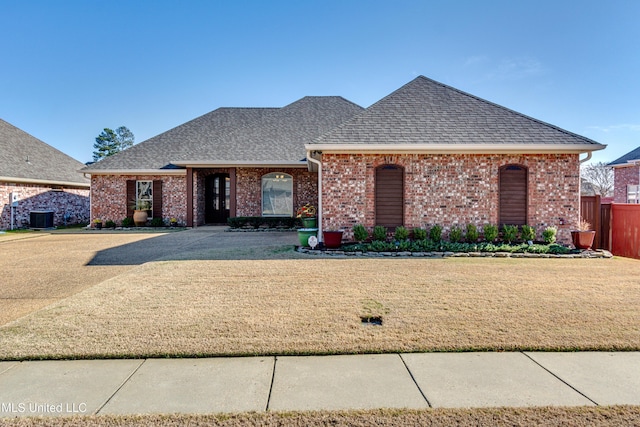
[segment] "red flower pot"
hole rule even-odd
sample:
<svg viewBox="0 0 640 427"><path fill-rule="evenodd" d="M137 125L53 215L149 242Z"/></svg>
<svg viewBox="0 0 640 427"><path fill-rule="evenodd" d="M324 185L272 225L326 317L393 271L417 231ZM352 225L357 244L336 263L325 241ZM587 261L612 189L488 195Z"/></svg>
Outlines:
<svg viewBox="0 0 640 427"><path fill-rule="evenodd" d="M326 248L335 249L340 248L342 241L343 231L324 231L323 234L324 240L324 244Z"/></svg>
<svg viewBox="0 0 640 427"><path fill-rule="evenodd" d="M586 250L591 249L594 241L595 235L595 231L571 231L572 241L576 249L582 249Z"/></svg>

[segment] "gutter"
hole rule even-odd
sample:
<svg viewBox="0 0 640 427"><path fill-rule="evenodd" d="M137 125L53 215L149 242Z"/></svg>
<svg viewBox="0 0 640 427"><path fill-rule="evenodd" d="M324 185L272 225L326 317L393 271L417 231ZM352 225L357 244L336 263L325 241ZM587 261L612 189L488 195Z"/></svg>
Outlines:
<svg viewBox="0 0 640 427"><path fill-rule="evenodd" d="M318 221L318 232L317 236L319 244L323 242L322 212L322 165L321 161L316 159L312 157L312 153L317 153L321 154L321 152L315 151L314 152L308 151L307 154L307 160L312 163L317 165L318 169L318 207L317 211Z"/></svg>
<svg viewBox="0 0 640 427"><path fill-rule="evenodd" d="M81 188L90 188L90 182L84 183L80 182L62 181L41 179L37 179L14 177L10 177L0 176L0 181L13 183L34 184L52 186L72 187Z"/></svg>
<svg viewBox="0 0 640 427"><path fill-rule="evenodd" d="M339 154L361 154L366 153L387 154L545 154L568 153L585 153L604 149L607 145L599 144L484 144L389 144L350 144L306 144L305 147L308 151L313 150L329 152Z"/></svg>

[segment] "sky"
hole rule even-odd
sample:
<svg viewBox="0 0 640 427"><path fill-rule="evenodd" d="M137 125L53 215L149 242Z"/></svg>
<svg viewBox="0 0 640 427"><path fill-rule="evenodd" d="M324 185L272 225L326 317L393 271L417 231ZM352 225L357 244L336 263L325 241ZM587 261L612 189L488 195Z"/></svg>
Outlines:
<svg viewBox="0 0 640 427"><path fill-rule="evenodd" d="M640 145L640 1L636 0L326 0L322 1L212 0L56 0L0 0L0 118L84 163L92 160L93 144L103 128L129 127L138 143L220 107L282 107L304 96L339 95L366 108L419 75L422 75L609 146L593 155L592 161L612 161Z"/></svg>

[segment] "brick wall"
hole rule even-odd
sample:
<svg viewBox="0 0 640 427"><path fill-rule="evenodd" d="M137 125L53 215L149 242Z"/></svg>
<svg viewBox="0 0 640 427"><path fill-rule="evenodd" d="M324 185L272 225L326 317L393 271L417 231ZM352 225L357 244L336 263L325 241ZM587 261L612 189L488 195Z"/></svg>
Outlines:
<svg viewBox="0 0 640 427"><path fill-rule="evenodd" d="M179 223L186 223L186 208L187 204L186 181L186 176L157 176L153 175L137 176L123 176L97 175L92 177L91 186L92 190L91 219L99 218L105 220L112 220L119 224L126 217L127 207L130 202L126 200L126 180L163 180L163 217L165 221L172 217L177 218ZM261 216L261 179L263 175L273 172L283 172L293 176L293 205L295 209L308 201L317 206L317 174L300 168L236 168L236 216ZM207 176L216 173L229 173L229 169L202 169L194 171L194 224L199 225L204 224L205 192L205 180Z"/></svg>
<svg viewBox="0 0 640 427"><path fill-rule="evenodd" d="M66 216L66 224L89 223L89 189L73 188L55 189L50 186L32 184L10 183L1 182L0 187L0 229L5 230L11 228L11 214L9 197L12 192L19 195L18 207L14 208L14 227L19 228L28 227L30 222L30 212L39 210L54 211L54 226L64 225Z"/></svg>
<svg viewBox="0 0 640 427"><path fill-rule="evenodd" d="M261 188L262 176L274 172L283 172L293 176L293 203L294 213L297 208L309 202L316 206L318 201L317 192L317 174L310 172L306 169L296 168L237 168L236 172L237 186L237 209L236 216L260 216L262 211L262 197Z"/></svg>
<svg viewBox="0 0 640 427"><path fill-rule="evenodd" d="M435 224L442 225L446 231L455 225L463 226L469 223L479 226L498 223L498 187L500 167L511 163L528 167L528 224L537 228L539 235L544 228L551 225L559 227L558 240L565 243L571 242L569 230L577 225L579 208L579 167L578 154L540 155L381 155L323 154L323 220L325 229L344 228L349 236L353 225L360 223L368 227L375 225L375 168L385 164L395 164L403 167L405 176L404 195L404 224L408 227L428 227Z"/></svg>
<svg viewBox="0 0 640 427"><path fill-rule="evenodd" d="M625 167L618 167L614 168L614 203L627 203L627 185L639 185L639 166L627 166Z"/></svg>
<svg viewBox="0 0 640 427"><path fill-rule="evenodd" d="M186 176L148 175L140 176L118 175L93 175L91 181L91 220L98 218L104 221L111 220L119 224L127 215L127 207L133 202L127 199L126 180L162 180L162 217L167 223L170 218L176 218L179 224L186 224Z"/></svg>

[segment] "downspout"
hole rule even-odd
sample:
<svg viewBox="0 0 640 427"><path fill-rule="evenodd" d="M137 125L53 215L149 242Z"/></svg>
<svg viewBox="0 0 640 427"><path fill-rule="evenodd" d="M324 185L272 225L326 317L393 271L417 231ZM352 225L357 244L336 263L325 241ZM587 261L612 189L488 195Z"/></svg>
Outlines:
<svg viewBox="0 0 640 427"><path fill-rule="evenodd" d="M587 155L587 157L581 160L580 161L581 164L586 162L590 160L592 157L592 152L588 152Z"/></svg>
<svg viewBox="0 0 640 427"><path fill-rule="evenodd" d="M318 232L317 239L318 237L318 242L323 243L322 211L323 213L322 206L322 162L312 157L312 152L308 151L307 154L307 160L317 165L318 169L318 207L317 211L318 225ZM321 152L313 152L317 153L321 154Z"/></svg>

